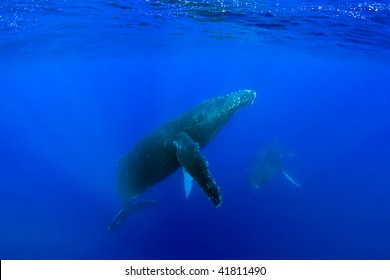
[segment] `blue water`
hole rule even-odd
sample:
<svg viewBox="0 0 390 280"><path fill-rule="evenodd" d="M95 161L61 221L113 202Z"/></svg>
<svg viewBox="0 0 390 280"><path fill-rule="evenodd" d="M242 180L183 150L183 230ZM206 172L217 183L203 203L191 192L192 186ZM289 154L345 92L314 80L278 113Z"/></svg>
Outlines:
<svg viewBox="0 0 390 280"><path fill-rule="evenodd" d="M235 1L212 0L206 1L96 1L3 0L0 7L0 259L390 259L390 3L386 1L327 1L323 0ZM206 99L246 88L257 90L257 98L253 105L240 111L202 152L208 161L210 170L221 189L224 204L216 210L198 186L194 186L190 196L185 198L181 169L138 198L159 200L160 206L132 214L112 235L106 229L122 205L116 190L117 160L150 131ZM255 155L276 137L293 156L285 160L285 167L302 186L298 189L280 173L261 189L251 189L249 173Z"/></svg>

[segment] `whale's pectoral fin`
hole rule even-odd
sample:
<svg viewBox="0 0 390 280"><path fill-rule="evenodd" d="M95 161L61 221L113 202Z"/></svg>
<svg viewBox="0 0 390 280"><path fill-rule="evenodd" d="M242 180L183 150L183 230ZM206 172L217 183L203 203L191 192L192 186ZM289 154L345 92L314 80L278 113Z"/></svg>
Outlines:
<svg viewBox="0 0 390 280"><path fill-rule="evenodd" d="M199 144L193 141L189 135L185 133L180 133L176 138L174 142L177 148L176 153L178 159L180 163L185 170L195 181L204 191L215 206L220 206L221 202L221 195L219 189L211 175L206 161L202 155L200 151Z"/></svg>
<svg viewBox="0 0 390 280"><path fill-rule="evenodd" d="M192 189L193 182L193 179L190 174L189 175L183 167L184 186L185 190L185 195L186 199L190 194Z"/></svg>
<svg viewBox="0 0 390 280"><path fill-rule="evenodd" d="M154 201L141 201L143 202L131 203L126 203L124 206L114 218L110 225L108 229L111 232L117 228L127 217L130 213L152 206L154 206L158 205L158 202Z"/></svg>
<svg viewBox="0 0 390 280"><path fill-rule="evenodd" d="M282 172L288 180L294 184L295 186L300 187L302 186L294 180L293 179L291 176L289 176L287 172L283 169L282 168Z"/></svg>

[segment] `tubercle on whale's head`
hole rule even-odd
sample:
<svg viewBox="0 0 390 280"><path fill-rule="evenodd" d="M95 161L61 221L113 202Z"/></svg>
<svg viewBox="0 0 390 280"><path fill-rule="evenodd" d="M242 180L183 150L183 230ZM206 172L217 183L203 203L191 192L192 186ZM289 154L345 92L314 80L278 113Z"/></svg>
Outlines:
<svg viewBox="0 0 390 280"><path fill-rule="evenodd" d="M230 118L232 116L243 107L251 105L254 101L256 97L256 92L253 90L248 89L246 90L241 90L233 92L224 96L222 96L218 99L221 105L221 110L219 110L219 117L225 118L229 117Z"/></svg>
<svg viewBox="0 0 390 280"><path fill-rule="evenodd" d="M229 99L231 99L233 104L237 107L240 107L253 104L254 101L256 97L256 91L248 89L244 90L240 90L229 94Z"/></svg>

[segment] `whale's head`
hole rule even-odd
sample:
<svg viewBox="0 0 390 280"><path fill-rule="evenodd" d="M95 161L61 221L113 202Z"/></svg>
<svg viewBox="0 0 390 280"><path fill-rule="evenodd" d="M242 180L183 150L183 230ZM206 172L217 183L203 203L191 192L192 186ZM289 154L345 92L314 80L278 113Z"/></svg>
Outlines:
<svg viewBox="0 0 390 280"><path fill-rule="evenodd" d="M253 90L238 90L240 91L233 92L224 96L218 97L214 99L214 110L209 110L210 119L214 119L214 122L223 125L238 111L243 107L251 105L254 101L257 93Z"/></svg>
<svg viewBox="0 0 390 280"><path fill-rule="evenodd" d="M202 103L189 112L186 117L192 121L186 122L186 131L202 146L206 145L222 128L230 119L233 115L243 107L250 105L253 103L257 93L253 90L240 90L226 95L207 100Z"/></svg>
<svg viewBox="0 0 390 280"><path fill-rule="evenodd" d="M253 90L248 90L240 90L229 94L221 98L226 99L224 103L224 107L229 110L237 110L244 106L251 105L254 101L256 97L256 92Z"/></svg>

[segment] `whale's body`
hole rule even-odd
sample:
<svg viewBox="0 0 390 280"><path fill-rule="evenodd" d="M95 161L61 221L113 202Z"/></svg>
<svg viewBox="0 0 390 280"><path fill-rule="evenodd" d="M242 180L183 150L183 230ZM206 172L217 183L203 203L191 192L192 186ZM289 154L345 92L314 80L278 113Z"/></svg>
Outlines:
<svg viewBox="0 0 390 280"><path fill-rule="evenodd" d="M221 204L221 197L219 189L210 173L205 160L199 150L205 146L211 141L237 111L243 107L252 104L256 96L255 90L241 90L226 95L207 100L175 119L158 128L147 135L128 153L119 160L119 167L117 181L118 191L123 203L124 207L112 222L110 229L114 228L124 220L131 211L153 205L156 202L143 202L136 204L129 203L130 199L142 193L167 177L181 167L188 173L203 190L216 207Z"/></svg>
<svg viewBox="0 0 390 280"><path fill-rule="evenodd" d="M283 148L281 144L278 140L274 140L265 147L261 152L257 153L256 157L252 165L251 170L250 178L252 187L257 189L262 187L269 183L269 182L277 173L281 171L289 181L293 183L295 186L300 187L300 185L290 177L284 167L284 161L286 157L292 156L292 154L286 152Z"/></svg>

